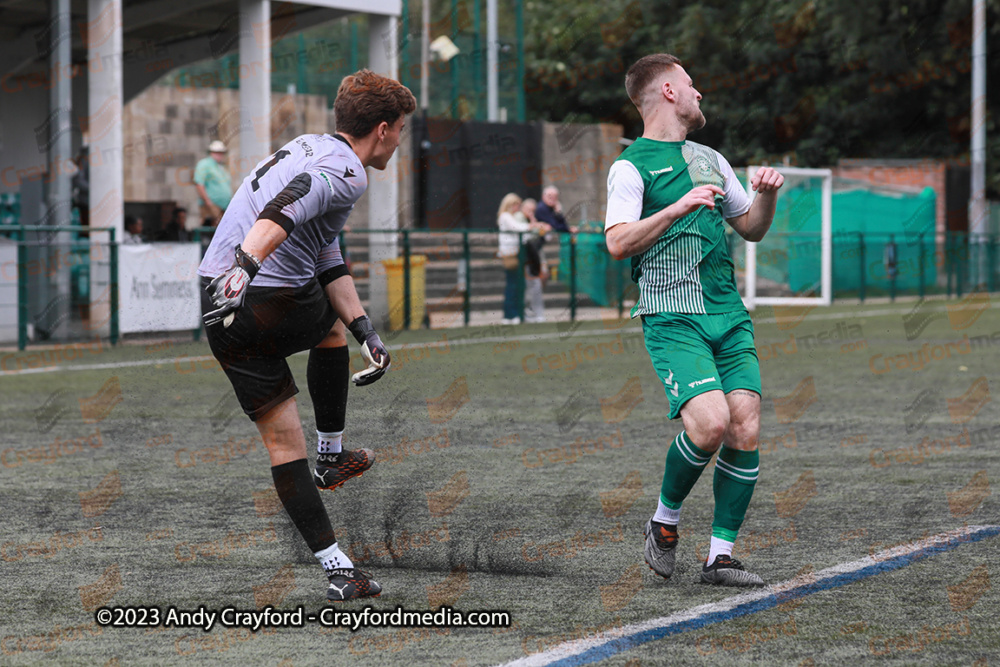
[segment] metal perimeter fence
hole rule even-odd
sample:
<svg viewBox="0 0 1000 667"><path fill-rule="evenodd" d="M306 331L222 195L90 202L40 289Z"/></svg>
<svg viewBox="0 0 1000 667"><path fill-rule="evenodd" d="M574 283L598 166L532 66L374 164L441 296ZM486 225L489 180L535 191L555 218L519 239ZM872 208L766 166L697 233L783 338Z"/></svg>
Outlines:
<svg viewBox="0 0 1000 667"><path fill-rule="evenodd" d="M518 261L505 268L497 254L500 231L476 229L426 230L347 230L340 237L362 301L368 301L372 276L386 275L391 328L468 326L504 310L505 300L512 298L516 315L523 319L531 305L532 278L525 270L533 260L526 242L532 234L517 232ZM21 350L30 343L107 338L114 344L119 338L119 248L111 228L6 226L0 239L0 342L15 342ZM833 235L833 296L840 299L940 294L961 296L969 291L996 291L1000 282L1000 235L973 236L952 232L943 237L854 233ZM630 260L614 261L607 252L602 232L583 232L550 236L541 249L542 295L546 311L553 319L575 321L584 309L600 309L602 316L624 315L634 302L638 291L630 277ZM759 267L769 260L787 281L773 281L773 290L803 294L814 288L808 273L817 267L819 241L815 233L788 234L785 255L758 259ZM371 261L369 238L383 236L382 250L394 248L395 259ZM742 280L742 250L737 238L730 236L738 283ZM215 229L194 229L193 238L203 253ZM107 241L96 241L94 236L105 231Z"/></svg>

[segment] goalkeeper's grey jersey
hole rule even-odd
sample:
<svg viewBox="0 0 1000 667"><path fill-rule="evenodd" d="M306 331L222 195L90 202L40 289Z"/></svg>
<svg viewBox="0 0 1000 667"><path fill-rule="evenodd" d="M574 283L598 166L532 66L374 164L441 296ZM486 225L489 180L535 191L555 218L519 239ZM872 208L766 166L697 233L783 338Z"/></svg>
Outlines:
<svg viewBox="0 0 1000 667"><path fill-rule="evenodd" d="M276 287L304 285L321 272L343 263L337 238L357 200L367 188L367 173L347 141L338 136L307 134L298 137L258 164L243 181L222 218L198 271L201 276L216 277L234 265L234 247L241 243L264 209L270 205L269 219L282 218L283 227L294 225L288 237L264 262L252 285Z"/></svg>

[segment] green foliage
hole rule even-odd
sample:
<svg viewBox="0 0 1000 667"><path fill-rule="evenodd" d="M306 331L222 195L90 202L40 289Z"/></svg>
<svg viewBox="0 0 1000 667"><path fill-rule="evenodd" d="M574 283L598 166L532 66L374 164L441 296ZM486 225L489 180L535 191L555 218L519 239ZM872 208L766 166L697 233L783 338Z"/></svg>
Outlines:
<svg viewBox="0 0 1000 667"><path fill-rule="evenodd" d="M624 93L624 74L630 64L643 55L664 50L681 57L704 97L702 107L709 124L692 138L717 147L736 164L779 159L786 154L800 166L826 166L841 158L968 158L971 86L971 2L967 0L892 0L863 3L846 0L771 2L764 0L635 1L627 5L530 0L526 4L526 82L529 118L562 122L606 121L624 124L627 137L642 134L641 120ZM995 133L1000 88L988 85L988 180L994 196L1000 191L1000 140ZM987 21L988 71L1000 72L1000 0L989 0Z"/></svg>

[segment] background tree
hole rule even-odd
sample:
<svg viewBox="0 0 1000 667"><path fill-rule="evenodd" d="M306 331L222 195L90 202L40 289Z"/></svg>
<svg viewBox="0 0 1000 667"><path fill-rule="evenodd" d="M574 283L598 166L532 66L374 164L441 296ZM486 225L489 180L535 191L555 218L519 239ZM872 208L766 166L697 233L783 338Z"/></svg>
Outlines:
<svg viewBox="0 0 1000 667"><path fill-rule="evenodd" d="M843 158L968 158L970 133L971 49L971 0L890 0L862 3L846 0L770 2L764 0L634 1L626 5L529 0L526 4L526 80L529 119L563 122L613 122L622 124L628 137L641 135L641 121L623 92L624 71L643 54L665 51L681 57L704 97L702 106L709 123L692 138L716 147L737 164L788 159L801 166L828 166ZM987 119L988 144L987 177L991 197L1000 197L1000 137L996 135L1000 85L995 75L988 86ZM988 72L1000 73L1000 0L989 0L987 18Z"/></svg>

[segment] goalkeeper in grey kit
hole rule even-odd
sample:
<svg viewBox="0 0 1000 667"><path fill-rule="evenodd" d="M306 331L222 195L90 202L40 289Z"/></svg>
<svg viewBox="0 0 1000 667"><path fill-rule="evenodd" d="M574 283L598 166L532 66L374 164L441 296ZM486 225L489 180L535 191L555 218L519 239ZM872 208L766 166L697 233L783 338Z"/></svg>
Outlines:
<svg viewBox="0 0 1000 667"><path fill-rule="evenodd" d="M276 492L289 516L325 570L330 581L326 598L333 602L380 595L382 588L369 573L359 570L340 549L318 489L334 489L371 467L375 457L371 449L347 450L342 447L349 376L359 387L376 381L390 368L390 355L367 317L340 251L338 237L352 208L367 186L366 166L383 170L399 144L405 118L416 106L412 93L396 81L364 70L344 78L334 103L337 133L301 135L255 167L242 183L226 211L198 270L203 283L202 309L209 345L231 382L244 412L254 421L267 448ZM307 385L315 409L318 442L315 472L309 469L305 440L295 399L298 390L285 359L308 348ZM345 325L360 345L368 367L350 377Z"/></svg>

